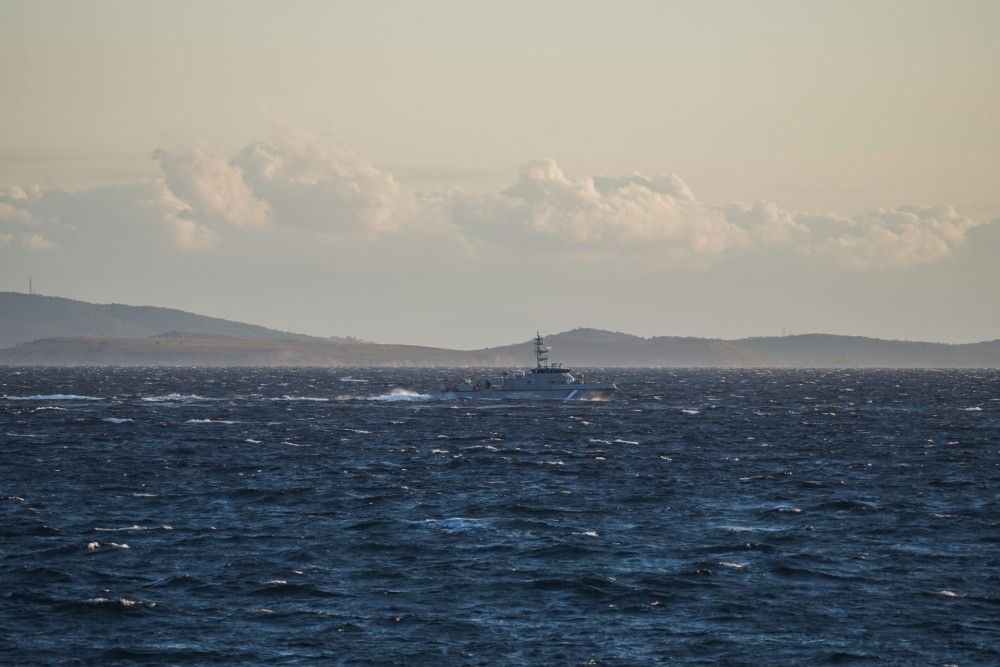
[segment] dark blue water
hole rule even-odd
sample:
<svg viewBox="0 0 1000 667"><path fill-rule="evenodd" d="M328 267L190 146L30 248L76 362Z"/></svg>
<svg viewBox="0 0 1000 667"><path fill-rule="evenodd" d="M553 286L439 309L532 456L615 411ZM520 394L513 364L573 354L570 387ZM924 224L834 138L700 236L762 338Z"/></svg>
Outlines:
<svg viewBox="0 0 1000 667"><path fill-rule="evenodd" d="M610 403L458 402L419 395L458 377L448 371L352 370L21 369L0 371L0 648L0 663L121 663L626 664L686 661L745 663L997 664L1000 660L1000 373L993 371L615 371L621 395Z"/></svg>

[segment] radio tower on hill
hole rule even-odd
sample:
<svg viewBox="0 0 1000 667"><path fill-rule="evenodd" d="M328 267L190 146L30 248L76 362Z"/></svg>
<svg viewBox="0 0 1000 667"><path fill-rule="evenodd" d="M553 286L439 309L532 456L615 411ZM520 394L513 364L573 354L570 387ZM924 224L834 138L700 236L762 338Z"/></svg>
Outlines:
<svg viewBox="0 0 1000 667"><path fill-rule="evenodd" d="M32 278L29 274L29 295L33 295L34 293L32 279Z"/></svg>

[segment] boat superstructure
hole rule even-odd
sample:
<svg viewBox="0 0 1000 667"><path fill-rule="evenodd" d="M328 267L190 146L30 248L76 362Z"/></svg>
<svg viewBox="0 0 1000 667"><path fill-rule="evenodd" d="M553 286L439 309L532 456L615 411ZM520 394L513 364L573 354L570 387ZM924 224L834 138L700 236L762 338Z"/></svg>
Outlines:
<svg viewBox="0 0 1000 667"><path fill-rule="evenodd" d="M495 399L500 398L518 398L560 400L609 400L617 389L613 382L587 382L582 374L577 374L557 363L549 363L549 348L537 332L533 341L536 366L529 370L505 371L499 376L475 382L468 379L461 383L444 388L444 393L458 397Z"/></svg>

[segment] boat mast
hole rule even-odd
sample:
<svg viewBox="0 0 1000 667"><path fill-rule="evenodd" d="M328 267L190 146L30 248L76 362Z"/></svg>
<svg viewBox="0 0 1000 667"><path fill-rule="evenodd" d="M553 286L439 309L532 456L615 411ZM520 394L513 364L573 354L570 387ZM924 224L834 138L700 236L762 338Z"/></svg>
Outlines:
<svg viewBox="0 0 1000 667"><path fill-rule="evenodd" d="M541 369L547 366L548 357L547 354L550 350L550 347L545 346L544 341L539 332L536 331L536 336L534 340L534 348L536 359L537 369Z"/></svg>

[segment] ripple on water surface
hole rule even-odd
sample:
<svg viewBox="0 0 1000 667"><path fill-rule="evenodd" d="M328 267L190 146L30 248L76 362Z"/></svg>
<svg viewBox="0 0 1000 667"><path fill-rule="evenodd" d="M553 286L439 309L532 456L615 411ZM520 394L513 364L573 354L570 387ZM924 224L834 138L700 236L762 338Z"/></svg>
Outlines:
<svg viewBox="0 0 1000 667"><path fill-rule="evenodd" d="M621 395L606 403L446 400L435 392L468 372L385 369L19 369L0 375L0 599L0 664L75 661L90 663L275 663L643 664L656 662L966 664L1000 664L1000 522L1000 374L994 371L587 371L616 378Z"/></svg>

